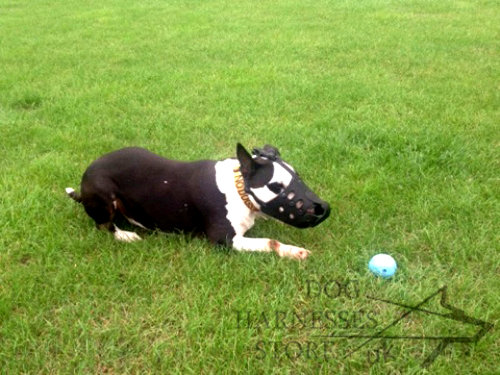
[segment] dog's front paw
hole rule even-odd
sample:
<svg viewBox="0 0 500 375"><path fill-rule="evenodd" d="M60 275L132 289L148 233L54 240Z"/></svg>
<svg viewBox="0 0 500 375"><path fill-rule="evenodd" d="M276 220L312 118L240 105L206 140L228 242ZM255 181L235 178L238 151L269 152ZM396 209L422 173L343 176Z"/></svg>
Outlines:
<svg viewBox="0 0 500 375"><path fill-rule="evenodd" d="M282 244L281 245L278 250L278 254L283 257L287 257L299 260L303 260L307 258L309 256L310 252L310 251L303 248L298 247L290 245L286 245Z"/></svg>

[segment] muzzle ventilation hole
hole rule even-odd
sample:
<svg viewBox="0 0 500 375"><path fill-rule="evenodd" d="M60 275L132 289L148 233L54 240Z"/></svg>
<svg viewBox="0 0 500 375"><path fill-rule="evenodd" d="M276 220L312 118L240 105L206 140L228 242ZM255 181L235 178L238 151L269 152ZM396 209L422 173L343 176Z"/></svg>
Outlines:
<svg viewBox="0 0 500 375"><path fill-rule="evenodd" d="M289 200L291 200L295 197L295 193L294 192L290 192L287 196L288 201Z"/></svg>
<svg viewBox="0 0 500 375"><path fill-rule="evenodd" d="M279 208L279 212L282 213L284 212L284 207L280 206Z"/></svg>
<svg viewBox="0 0 500 375"><path fill-rule="evenodd" d="M302 200L298 200L295 205L297 209L301 209L303 207L304 203Z"/></svg>
<svg viewBox="0 0 500 375"><path fill-rule="evenodd" d="M294 214L290 214L289 217L289 218L293 220L295 218Z"/></svg>

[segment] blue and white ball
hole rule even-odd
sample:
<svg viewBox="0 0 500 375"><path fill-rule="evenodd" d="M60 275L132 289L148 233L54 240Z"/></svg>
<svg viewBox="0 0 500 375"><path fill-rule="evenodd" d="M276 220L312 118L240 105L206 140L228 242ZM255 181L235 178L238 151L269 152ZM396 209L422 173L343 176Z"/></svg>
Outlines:
<svg viewBox="0 0 500 375"><path fill-rule="evenodd" d="M394 258L387 254L378 254L373 256L369 262L368 266L371 272L378 276L385 278L389 278L393 276L397 269L397 264Z"/></svg>

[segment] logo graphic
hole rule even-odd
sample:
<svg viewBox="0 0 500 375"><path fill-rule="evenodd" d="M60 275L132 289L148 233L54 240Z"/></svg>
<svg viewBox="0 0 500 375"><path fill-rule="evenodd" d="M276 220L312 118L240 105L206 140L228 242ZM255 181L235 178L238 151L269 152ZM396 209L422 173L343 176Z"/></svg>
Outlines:
<svg viewBox="0 0 500 375"><path fill-rule="evenodd" d="M377 298L368 296L366 297L369 299L404 308L405 310L399 317L372 335L354 334L341 334L319 335L315 336L325 339L334 340L358 340L362 342L347 353L344 358L348 358L375 340L389 341L390 340L422 340L439 343L430 354L426 357L421 365L424 368L428 368L445 349L449 344L458 343L473 344L478 342L487 332L493 328L493 324L487 322L467 315L461 310L449 304L446 285L414 305L410 305ZM398 324L411 317L415 318L415 314L422 314L430 316L438 316L442 318L459 322L467 325L478 326L477 332L471 336L466 336L452 335L448 336L404 335L391 335L386 332ZM449 312L443 313L429 310L424 306L437 296L440 296L440 306Z"/></svg>

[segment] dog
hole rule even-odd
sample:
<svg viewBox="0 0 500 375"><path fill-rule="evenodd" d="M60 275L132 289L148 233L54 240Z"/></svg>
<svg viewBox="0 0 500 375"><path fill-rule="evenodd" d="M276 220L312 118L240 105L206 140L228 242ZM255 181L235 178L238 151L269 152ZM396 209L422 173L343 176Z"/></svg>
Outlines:
<svg viewBox="0 0 500 375"><path fill-rule="evenodd" d="M83 174L80 193L68 187L65 192L74 200L82 204L86 212L95 222L98 229L105 229L112 233L117 240L128 242L142 239L137 233L120 229L116 224L116 218L121 215L132 224L145 229L158 229L162 231L177 230L205 234L212 243L228 246L240 251L276 252L280 256L304 260L311 252L299 247L280 243L276 240L265 238L251 238L243 236L254 224L255 219L260 216L268 216L298 228L314 227L324 221L330 214L330 206L310 190L300 178L292 166L281 159L278 149L270 145L253 149L253 156L238 142L236 153L237 157L219 161L207 160L188 162L169 160L139 147L128 147L107 154L94 161Z"/></svg>

